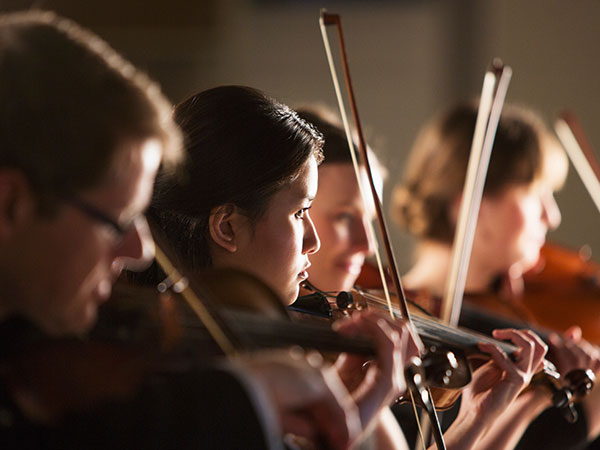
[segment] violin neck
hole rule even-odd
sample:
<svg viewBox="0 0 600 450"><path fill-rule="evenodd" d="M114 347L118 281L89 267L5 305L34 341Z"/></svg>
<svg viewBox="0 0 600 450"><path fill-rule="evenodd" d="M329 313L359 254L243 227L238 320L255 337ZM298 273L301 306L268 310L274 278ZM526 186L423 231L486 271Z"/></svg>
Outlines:
<svg viewBox="0 0 600 450"><path fill-rule="evenodd" d="M469 324L477 324L477 328L480 332L491 333L493 329L516 328L516 329L527 328L532 330L547 343L549 335L552 331L542 327L537 326L533 326L529 323L509 318L496 314L492 314L488 311L480 307L469 304L464 304L461 314L461 321L469 328Z"/></svg>
<svg viewBox="0 0 600 450"><path fill-rule="evenodd" d="M441 323L435 319L425 317L415 314L411 314L411 319L419 334L424 343L429 346L445 347L449 347L456 350L462 350L466 355L477 354L481 354L477 343L484 342L496 345L502 349L507 355L512 356L516 349L514 345L501 341L492 338L483 334L459 327L452 327ZM389 311L387 305L381 301L378 297L359 289L358 293L368 302L374 302L377 306L385 311ZM405 317L398 308L393 308L392 311L395 317L400 318Z"/></svg>
<svg viewBox="0 0 600 450"><path fill-rule="evenodd" d="M244 351L268 348L282 348L296 345L308 349L338 353L345 352L369 356L377 355L372 341L360 338L344 337L332 330L329 321L322 322L293 322L289 320L274 318L270 318L251 312L227 310L223 312L223 316L227 319L232 329L244 344ZM185 325L186 333L206 333L203 326L195 320Z"/></svg>
<svg viewBox="0 0 600 450"><path fill-rule="evenodd" d="M419 334L426 345L432 345L446 347L463 350L467 355L474 354L481 354L477 343L484 342L494 344L501 348L507 355L512 356L516 350L515 346L511 344L491 338L483 334L460 328L455 328L444 325L434 320L413 315L412 320Z"/></svg>

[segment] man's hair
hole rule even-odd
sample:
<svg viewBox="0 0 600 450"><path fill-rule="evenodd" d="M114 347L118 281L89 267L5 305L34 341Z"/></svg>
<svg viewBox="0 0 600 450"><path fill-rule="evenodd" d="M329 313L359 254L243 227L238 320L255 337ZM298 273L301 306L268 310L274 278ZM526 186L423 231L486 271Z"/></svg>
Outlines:
<svg viewBox="0 0 600 450"><path fill-rule="evenodd" d="M61 195L95 187L103 181L111 170L117 155L128 144L155 138L163 143L163 162L169 165L181 157L181 136L171 117L171 106L155 84L114 51L111 47L97 36L74 23L49 12L32 11L28 12L0 15L0 168L18 168L24 172L38 195L41 211L51 211Z"/></svg>

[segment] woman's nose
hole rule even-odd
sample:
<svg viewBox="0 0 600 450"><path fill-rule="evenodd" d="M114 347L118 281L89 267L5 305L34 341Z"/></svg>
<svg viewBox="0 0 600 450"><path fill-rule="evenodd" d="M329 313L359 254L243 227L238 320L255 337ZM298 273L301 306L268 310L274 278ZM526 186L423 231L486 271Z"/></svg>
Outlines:
<svg viewBox="0 0 600 450"><path fill-rule="evenodd" d="M550 191L542 195L543 219L551 230L556 229L560 225L561 219L561 215L560 210L554 196L553 192Z"/></svg>
<svg viewBox="0 0 600 450"><path fill-rule="evenodd" d="M375 250L375 245L371 238L370 223L364 219L357 222L352 234L352 247L356 250L364 253L368 255L373 254Z"/></svg>
<svg viewBox="0 0 600 450"><path fill-rule="evenodd" d="M312 220L307 213L306 219L307 217L303 242L303 254L311 254L315 253L319 250L320 246L320 241L316 229Z"/></svg>

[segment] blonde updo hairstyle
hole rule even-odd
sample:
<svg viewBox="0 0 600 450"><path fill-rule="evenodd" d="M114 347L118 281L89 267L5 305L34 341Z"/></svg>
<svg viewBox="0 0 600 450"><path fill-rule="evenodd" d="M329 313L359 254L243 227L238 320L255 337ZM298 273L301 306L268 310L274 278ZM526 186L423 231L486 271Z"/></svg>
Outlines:
<svg viewBox="0 0 600 450"><path fill-rule="evenodd" d="M392 216L404 228L419 239L451 243L454 237L455 224L450 211L454 201L461 195L465 180L477 112L477 103L466 103L451 108L438 115L421 130L411 150L402 183L395 188L392 198ZM532 183L541 178L551 183L556 190L564 183L568 166L565 154L555 137L549 131L538 115L522 107L507 104L503 111L496 135L484 190L484 196L495 196L509 186Z"/></svg>

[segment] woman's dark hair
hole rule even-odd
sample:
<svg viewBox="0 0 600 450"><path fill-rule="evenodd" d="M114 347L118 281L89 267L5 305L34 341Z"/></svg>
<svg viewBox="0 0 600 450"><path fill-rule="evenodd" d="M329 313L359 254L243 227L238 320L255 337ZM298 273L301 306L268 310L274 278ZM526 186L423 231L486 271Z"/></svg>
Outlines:
<svg viewBox="0 0 600 450"><path fill-rule="evenodd" d="M351 164L353 163L346 134L342 122L337 115L329 108L325 106L317 104L318 105L302 106L296 109L298 115L315 126L322 135L324 139L324 143L322 151L324 156L322 166L333 164ZM375 152L368 146L369 158L372 170L383 180L387 177L387 171L381 164ZM353 139L353 146L358 154L358 148L357 139ZM361 159L359 156L359 164Z"/></svg>
<svg viewBox="0 0 600 450"><path fill-rule="evenodd" d="M392 214L399 224L417 237L444 242L452 242L455 228L450 212L454 200L461 194L467 169L477 112L477 106L474 102L455 106L436 117L421 130L410 153L403 181L394 191L392 202ZM540 178L545 178L555 185L561 184L566 174L566 162L564 154L555 138L549 132L541 119L534 113L524 108L507 105L503 111L496 135L483 194L489 196L499 194L508 186L531 183Z"/></svg>
<svg viewBox="0 0 600 450"><path fill-rule="evenodd" d="M351 155L349 150L348 141L342 124L336 115L327 108L320 106L304 106L296 109L299 116L316 127L323 136L324 140L323 153L324 157L323 164L344 163L352 163Z"/></svg>
<svg viewBox="0 0 600 450"><path fill-rule="evenodd" d="M289 108L255 89L241 86L224 86L211 89L192 96L175 107L174 119L184 133L184 144L187 150L187 161L179 178L159 176L149 212L150 218L156 221L175 251L178 262L191 270L211 266L208 227L209 218L213 208L226 204L235 205L254 222L264 213L272 195L294 180L311 156L321 163L323 138L318 131Z"/></svg>

